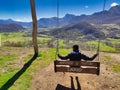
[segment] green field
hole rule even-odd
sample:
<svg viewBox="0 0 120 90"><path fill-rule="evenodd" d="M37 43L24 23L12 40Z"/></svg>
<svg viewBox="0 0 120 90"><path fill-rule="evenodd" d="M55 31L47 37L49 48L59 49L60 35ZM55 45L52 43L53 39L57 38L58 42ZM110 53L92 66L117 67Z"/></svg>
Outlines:
<svg viewBox="0 0 120 90"><path fill-rule="evenodd" d="M1 37L1 41L3 46L19 47L31 47L32 45L32 34L31 36L29 31L22 31L22 32L6 33L0 33ZM71 40L67 41L67 39L59 39L58 37L59 41L59 47L63 47L61 48L65 47L63 48L70 47L68 48L72 47L73 44L77 44L81 47L80 48L84 50L84 49L87 50L97 50L98 44L98 40L90 41L84 41L84 43L81 39L79 40ZM105 40L101 40L100 43L100 50L106 52L120 52L120 39L106 38ZM55 40L57 39L52 36L50 36L42 34L38 34L38 46L43 47L56 47L57 41Z"/></svg>

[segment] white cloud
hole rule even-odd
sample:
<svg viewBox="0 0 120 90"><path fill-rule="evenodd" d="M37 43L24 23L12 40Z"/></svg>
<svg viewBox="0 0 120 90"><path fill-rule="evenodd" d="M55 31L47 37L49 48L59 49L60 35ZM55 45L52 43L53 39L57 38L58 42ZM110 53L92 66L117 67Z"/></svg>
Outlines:
<svg viewBox="0 0 120 90"><path fill-rule="evenodd" d="M111 8L112 7L119 5L118 3L114 2L111 4Z"/></svg>
<svg viewBox="0 0 120 90"><path fill-rule="evenodd" d="M85 8L89 8L90 7L86 5Z"/></svg>
<svg viewBox="0 0 120 90"><path fill-rule="evenodd" d="M28 22L33 21L31 19L24 17L22 19L20 18L21 19L18 18L13 19L16 21L23 22Z"/></svg>
<svg viewBox="0 0 120 90"><path fill-rule="evenodd" d="M23 21L20 19L13 19L16 21Z"/></svg>

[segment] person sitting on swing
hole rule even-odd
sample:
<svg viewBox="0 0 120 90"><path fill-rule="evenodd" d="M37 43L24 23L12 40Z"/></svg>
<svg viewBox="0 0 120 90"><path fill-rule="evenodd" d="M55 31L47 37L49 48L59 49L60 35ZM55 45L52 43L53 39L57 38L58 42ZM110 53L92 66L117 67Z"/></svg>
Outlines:
<svg viewBox="0 0 120 90"><path fill-rule="evenodd" d="M69 54L66 56L60 56L62 55L58 54L58 57L63 60L69 59L71 61L81 61L81 59L85 60L90 61L94 60L98 55L98 53L95 54L91 57L89 57L83 54L79 51L79 46L77 45L73 45L73 51Z"/></svg>

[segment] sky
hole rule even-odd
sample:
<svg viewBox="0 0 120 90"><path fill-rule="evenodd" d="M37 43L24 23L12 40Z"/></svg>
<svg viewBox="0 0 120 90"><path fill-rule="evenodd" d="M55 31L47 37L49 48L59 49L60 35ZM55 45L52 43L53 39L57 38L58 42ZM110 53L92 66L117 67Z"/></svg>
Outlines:
<svg viewBox="0 0 120 90"><path fill-rule="evenodd" d="M102 11L103 7L104 0L58 0L59 2L59 17L64 17L66 13L67 14L71 14L78 15L84 14L88 15L92 14L96 12ZM31 15L30 0L0 0L0 19L12 19L18 21L23 21L27 22L31 21ZM35 0L36 10L37 15L37 19L44 18L56 17L57 15L57 0ZM120 5L120 0L106 0L106 6L105 8L106 10L111 9L109 8L117 5Z"/></svg>

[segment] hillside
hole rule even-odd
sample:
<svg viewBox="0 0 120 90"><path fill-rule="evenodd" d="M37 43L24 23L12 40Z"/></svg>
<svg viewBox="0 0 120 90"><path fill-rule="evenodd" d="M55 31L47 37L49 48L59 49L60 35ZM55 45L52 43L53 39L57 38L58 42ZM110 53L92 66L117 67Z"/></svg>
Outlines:
<svg viewBox="0 0 120 90"><path fill-rule="evenodd" d="M81 22L77 24L71 24L58 28L53 29L48 31L41 31L37 33L41 34L45 34L56 37L63 39L67 38L71 40L78 40L82 39L89 40L95 40L99 38L103 39L104 40L105 38L109 38L120 39L120 26L113 24L105 24L98 26L100 25L90 24L86 22Z"/></svg>
<svg viewBox="0 0 120 90"><path fill-rule="evenodd" d="M21 25L15 24L0 24L0 32L17 32L23 29L24 29Z"/></svg>
<svg viewBox="0 0 120 90"><path fill-rule="evenodd" d="M74 39L82 37L88 39L88 40L98 38L102 36L103 37L104 37L104 33L103 33L96 28L92 25L88 23L84 22L81 22L77 24L73 24L67 25L61 28L52 30L51 33L51 35L56 36L54 37L64 38L68 37L70 39Z"/></svg>

